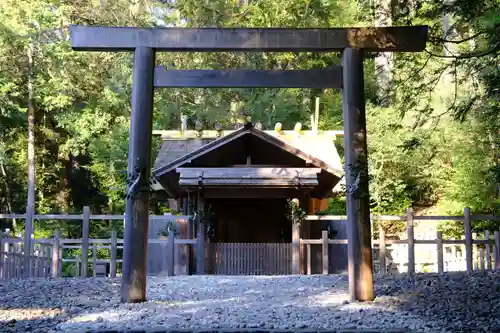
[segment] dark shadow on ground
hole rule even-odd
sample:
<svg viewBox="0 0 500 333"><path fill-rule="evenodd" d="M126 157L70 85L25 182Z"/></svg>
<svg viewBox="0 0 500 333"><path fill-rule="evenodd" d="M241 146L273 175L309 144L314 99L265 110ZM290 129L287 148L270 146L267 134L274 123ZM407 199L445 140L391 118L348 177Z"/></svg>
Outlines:
<svg viewBox="0 0 500 333"><path fill-rule="evenodd" d="M444 274L428 273L420 273L411 278L406 274L378 279L375 290L380 299L391 298L397 300L397 309L402 312L410 313L420 317L427 322L437 322L448 328L450 332L500 332L500 271L492 272L481 271L483 272L475 272L469 276L463 272L452 272Z"/></svg>

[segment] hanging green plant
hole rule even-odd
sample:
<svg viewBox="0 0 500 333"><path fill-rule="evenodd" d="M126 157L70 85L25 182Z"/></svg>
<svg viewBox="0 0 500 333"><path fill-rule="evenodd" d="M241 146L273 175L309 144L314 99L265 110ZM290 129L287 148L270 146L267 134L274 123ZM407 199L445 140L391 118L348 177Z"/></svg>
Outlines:
<svg viewBox="0 0 500 333"><path fill-rule="evenodd" d="M307 217L307 213L303 210L295 200L289 199L287 201L287 211L286 215L289 220L293 223L301 224Z"/></svg>

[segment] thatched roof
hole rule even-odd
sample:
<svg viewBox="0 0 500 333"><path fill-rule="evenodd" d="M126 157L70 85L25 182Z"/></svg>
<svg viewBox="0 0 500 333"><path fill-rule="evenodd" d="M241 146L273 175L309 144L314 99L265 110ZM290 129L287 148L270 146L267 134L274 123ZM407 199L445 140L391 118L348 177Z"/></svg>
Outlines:
<svg viewBox="0 0 500 333"><path fill-rule="evenodd" d="M198 151L202 152L202 148L209 144L229 142L240 134L250 133L276 141L276 144L286 146L295 150L295 154L309 157L317 162L322 162L318 166L335 175L341 177L343 174L342 162L335 145L335 141L339 132L335 131L316 132L310 131L303 131L299 133L292 131L279 131L268 130L264 131L253 127L251 129L241 128L237 130L220 132L220 136L218 138L215 131L204 131L198 136L196 131L190 131L182 135L177 131L164 131L162 134L162 144L154 165L154 174L158 174L166 172L180 165L186 156L193 155Z"/></svg>
<svg viewBox="0 0 500 333"><path fill-rule="evenodd" d="M342 163L334 142L338 132L292 131L265 131L257 129L251 123L237 130L220 132L212 131L205 131L201 132L189 131L182 133L175 131L166 131L162 133L162 144L153 168L153 177L156 181L155 189L164 189L169 196L177 197L184 192L179 186L179 175L175 169L182 167L199 168L241 167L243 159L251 157L251 165L258 167L270 166L283 167L314 167L322 170L318 177L319 184L315 189L316 196L327 196L343 175Z"/></svg>
<svg viewBox="0 0 500 333"><path fill-rule="evenodd" d="M183 157L186 155L195 151L214 140L213 138L163 138L162 144L157 157L156 158L153 169L157 169Z"/></svg>

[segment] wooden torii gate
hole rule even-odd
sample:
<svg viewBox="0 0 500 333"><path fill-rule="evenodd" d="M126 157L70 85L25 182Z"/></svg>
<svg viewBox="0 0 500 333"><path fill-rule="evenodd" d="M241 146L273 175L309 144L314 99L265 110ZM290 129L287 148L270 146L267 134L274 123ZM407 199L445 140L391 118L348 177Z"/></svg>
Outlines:
<svg viewBox="0 0 500 333"><path fill-rule="evenodd" d="M428 26L363 28L336 28L316 29L274 28L156 28L70 26L72 49L79 51L134 52L134 59L129 150L123 270L121 296L123 302L140 302L146 300L146 269L150 173L151 169L151 146L153 103L153 89L163 87L214 87L343 88L343 109L347 195L349 279L349 291L351 299L364 301L374 299L373 287L369 201L363 63L363 52L420 52L426 47ZM155 67L155 55L156 51L168 52L343 52L342 66L325 69L301 70L168 70L163 67Z"/></svg>

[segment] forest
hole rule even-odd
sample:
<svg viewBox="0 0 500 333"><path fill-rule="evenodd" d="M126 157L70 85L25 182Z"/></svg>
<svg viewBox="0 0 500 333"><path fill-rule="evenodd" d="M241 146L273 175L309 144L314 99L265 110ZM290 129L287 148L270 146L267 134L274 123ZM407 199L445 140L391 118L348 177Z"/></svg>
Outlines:
<svg viewBox="0 0 500 333"><path fill-rule="evenodd" d="M479 213L500 214L500 0L403 0L91 0L1 0L0 5L0 213L25 213L28 197L28 161L34 156L35 179L34 196L36 213L80 213L83 206L90 206L93 213L123 213L129 129L132 53L73 52L70 47L68 29L69 24L116 26L233 27L331 27L401 25L429 25L430 33L425 53L367 54L365 64L371 208L373 214L403 214L409 206L421 214L460 215L466 206ZM342 96L336 90L296 89L163 89L155 92L154 130L179 129L181 115L187 115L190 129L198 120L211 129L219 122L226 130L242 119L242 110L249 110L253 120L260 121L265 129L271 129L277 121L289 130L299 121L308 129L316 98L320 99L320 130L342 130ZM339 64L341 53L160 53L155 61L170 68L185 69L255 68L262 69L299 69L322 68ZM51 233L56 227L69 236L79 237L80 227L69 221L36 221L36 234ZM159 214L169 210L160 193L152 193L151 213ZM328 214L345 214L345 203L341 196L330 200ZM23 230L22 221L0 220L0 229ZM460 229L460 225L446 223L442 228L451 232ZM92 234L107 233L105 226L92 226ZM488 227L485 221L474 226L478 230ZM153 141L154 150L159 148L159 141Z"/></svg>

